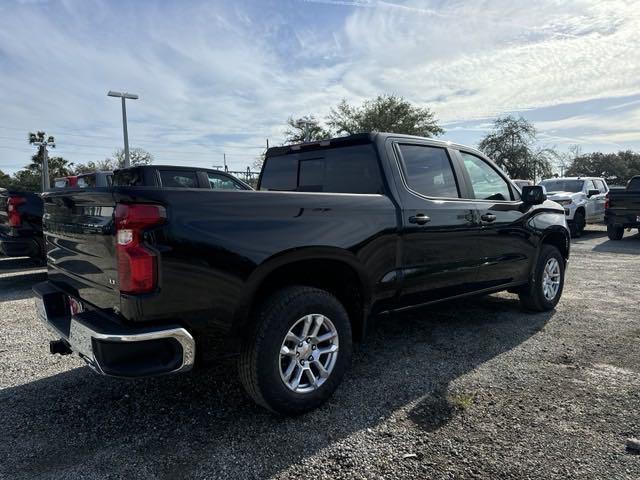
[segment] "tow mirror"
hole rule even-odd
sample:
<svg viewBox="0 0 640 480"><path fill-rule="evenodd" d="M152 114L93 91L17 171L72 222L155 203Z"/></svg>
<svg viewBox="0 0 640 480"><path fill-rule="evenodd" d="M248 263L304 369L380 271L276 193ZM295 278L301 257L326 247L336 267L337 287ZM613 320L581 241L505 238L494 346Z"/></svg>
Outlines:
<svg viewBox="0 0 640 480"><path fill-rule="evenodd" d="M597 189L592 189L588 190L588 197L592 197L592 196L600 194L600 191Z"/></svg>
<svg viewBox="0 0 640 480"><path fill-rule="evenodd" d="M547 198L545 187L538 185L534 186L522 186L522 198L523 202L533 205L542 204Z"/></svg>

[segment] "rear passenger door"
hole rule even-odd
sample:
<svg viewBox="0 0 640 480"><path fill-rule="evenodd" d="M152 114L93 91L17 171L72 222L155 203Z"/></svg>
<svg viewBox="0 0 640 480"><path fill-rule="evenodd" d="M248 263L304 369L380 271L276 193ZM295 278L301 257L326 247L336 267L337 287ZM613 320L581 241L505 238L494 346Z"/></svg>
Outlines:
<svg viewBox="0 0 640 480"><path fill-rule="evenodd" d="M397 192L402 204L401 245L401 266L402 278L399 307L417 305L466 293L476 290L477 272L483 256L479 244L481 230L476 218L474 201L461 198L462 187L459 172L449 150L441 146L403 141L393 145L398 168L393 175L400 175L395 184L401 185Z"/></svg>
<svg viewBox="0 0 640 480"><path fill-rule="evenodd" d="M479 268L478 282L483 289L527 280L530 264L536 253L536 246L531 240L525 224L528 207L524 206L518 191L497 167L475 152L460 150L455 150L461 163L468 188L463 195L474 202L481 225L477 248L482 249L483 258Z"/></svg>

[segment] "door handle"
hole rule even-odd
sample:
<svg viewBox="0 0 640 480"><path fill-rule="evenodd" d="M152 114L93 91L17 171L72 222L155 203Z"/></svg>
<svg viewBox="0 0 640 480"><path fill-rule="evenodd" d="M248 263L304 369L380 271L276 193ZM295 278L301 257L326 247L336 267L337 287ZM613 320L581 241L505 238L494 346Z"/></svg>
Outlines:
<svg viewBox="0 0 640 480"><path fill-rule="evenodd" d="M481 220L488 223L492 222L496 220L496 215L490 213L486 213L481 216Z"/></svg>
<svg viewBox="0 0 640 480"><path fill-rule="evenodd" d="M422 214L417 214L417 215L409 217L409 222L413 224L424 225L430 222L431 220L429 216Z"/></svg>

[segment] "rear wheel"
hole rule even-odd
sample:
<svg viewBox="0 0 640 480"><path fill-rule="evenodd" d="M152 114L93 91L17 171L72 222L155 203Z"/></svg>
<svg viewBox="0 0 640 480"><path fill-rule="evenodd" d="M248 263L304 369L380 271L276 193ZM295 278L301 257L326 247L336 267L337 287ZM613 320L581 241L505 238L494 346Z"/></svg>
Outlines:
<svg viewBox="0 0 640 480"><path fill-rule="evenodd" d="M608 224L607 227L607 233L610 240L613 240L617 241L622 239L624 234L624 227L616 225Z"/></svg>
<svg viewBox="0 0 640 480"><path fill-rule="evenodd" d="M251 330L244 340L239 361L240 378L249 395L260 405L277 413L287 415L301 414L316 408L326 401L340 384L351 361L352 347L351 330L348 316L342 304L330 293L316 288L298 286L286 288L273 294L258 310Z"/></svg>
<svg viewBox="0 0 640 480"><path fill-rule="evenodd" d="M555 246L546 244L542 248L529 284L524 287L520 293L520 300L522 304L527 310L536 311L548 311L553 309L558 303L562 293L564 284L565 265L565 261L560 252Z"/></svg>
<svg viewBox="0 0 640 480"><path fill-rule="evenodd" d="M579 238L583 233L586 225L585 216L584 212L582 210L578 210L574 215L573 221L570 225L571 235L572 237Z"/></svg>

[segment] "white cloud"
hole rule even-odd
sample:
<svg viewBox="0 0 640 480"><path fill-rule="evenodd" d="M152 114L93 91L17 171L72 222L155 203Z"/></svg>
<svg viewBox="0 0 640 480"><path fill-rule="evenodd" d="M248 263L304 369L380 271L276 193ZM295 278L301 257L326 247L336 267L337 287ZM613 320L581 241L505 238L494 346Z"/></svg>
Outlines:
<svg viewBox="0 0 640 480"><path fill-rule="evenodd" d="M581 0L525 2L508 0L453 2L408 1L404 2L316 0L281 4L208 2L196 3L134 3L115 6L108 2L67 0L60 2L0 5L0 138L0 154L0 168L11 170L26 162L31 149L22 142L28 128L44 128L57 135L61 153L78 162L108 156L121 142L120 103L105 96L108 89L126 89L142 96L129 106L131 142L155 152L158 161L197 164L219 163L224 150L236 169L251 164L267 137L278 143L287 116L313 113L322 116L343 97L355 102L382 93L398 93L417 103L432 106L443 122L485 119L495 114L609 97L625 96L640 93L638 39L640 20L638 2L611 0L606 2ZM565 119L563 124L541 124L540 129L561 138L563 129L581 126L593 136L613 135L631 142L634 134L612 123L628 119L628 109L621 107L619 116ZM311 11L326 11L333 21L304 15ZM334 21L336 15L345 15L341 22Z"/></svg>

